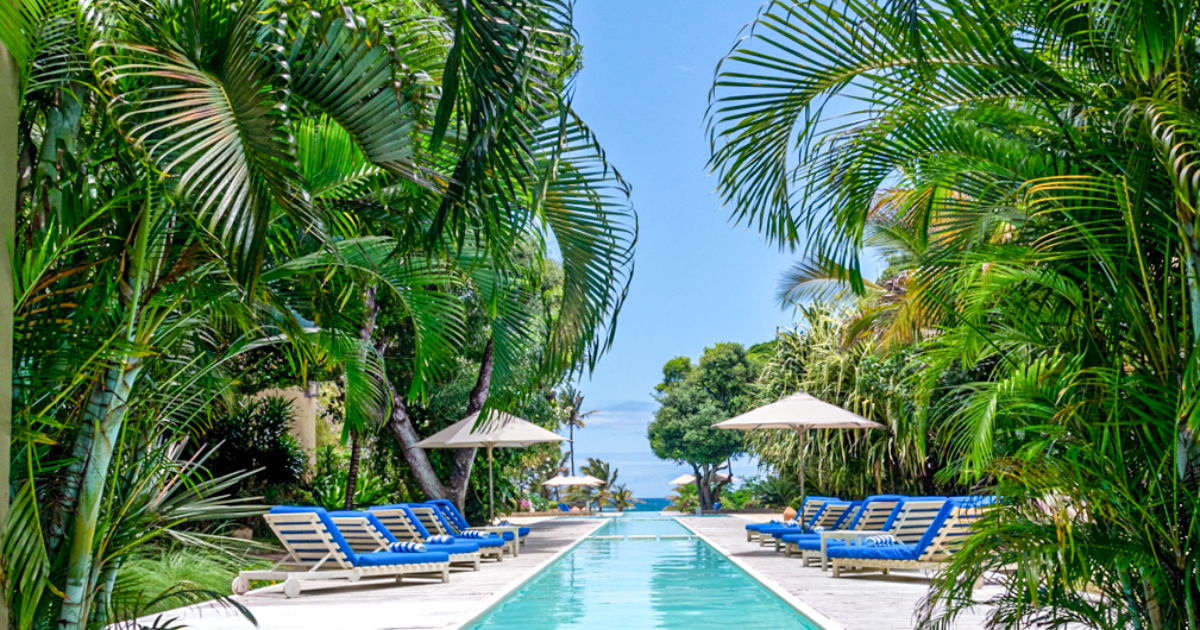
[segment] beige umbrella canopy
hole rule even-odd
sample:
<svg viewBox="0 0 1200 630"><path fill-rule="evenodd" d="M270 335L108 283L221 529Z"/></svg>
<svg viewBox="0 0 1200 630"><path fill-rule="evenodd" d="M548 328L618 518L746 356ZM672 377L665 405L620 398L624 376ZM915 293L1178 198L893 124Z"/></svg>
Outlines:
<svg viewBox="0 0 1200 630"><path fill-rule="evenodd" d="M684 474L668 483L675 486L692 484L696 482L695 476L690 474ZM735 481L735 478L724 474L716 474L715 477L718 482L730 482Z"/></svg>
<svg viewBox="0 0 1200 630"><path fill-rule="evenodd" d="M803 392L799 392L712 426L717 428L743 430L772 429L795 430L799 442L801 501L805 498L804 450L808 429L860 429L885 428L884 426L841 408L825 402Z"/></svg>
<svg viewBox="0 0 1200 630"><path fill-rule="evenodd" d="M492 450L496 447L523 448L537 443L558 442L565 438L520 418L503 412L491 411L480 421L480 413L475 413L420 442L415 445L421 448L486 448L489 467L489 519L494 519L493 458Z"/></svg>
<svg viewBox="0 0 1200 630"><path fill-rule="evenodd" d="M604 481L589 475L579 476L562 476L560 475L542 482L542 485L548 487L564 487L579 486L596 487L604 484Z"/></svg>

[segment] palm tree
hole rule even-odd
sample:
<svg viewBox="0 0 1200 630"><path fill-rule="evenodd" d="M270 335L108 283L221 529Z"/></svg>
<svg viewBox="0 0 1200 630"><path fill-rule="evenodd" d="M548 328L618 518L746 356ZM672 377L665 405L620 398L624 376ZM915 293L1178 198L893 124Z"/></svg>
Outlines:
<svg viewBox="0 0 1200 630"><path fill-rule="evenodd" d="M885 188L909 191L898 220L929 239L907 270L920 279L937 333L922 348L924 398L955 365L965 369L944 436L949 473L963 483L988 484L1006 500L936 582L922 617L922 627L945 628L969 603L968 587L986 570L1016 564L1025 579L1007 581L990 622L994 627L1073 623L1100 628L1197 627L1193 602L1200 592L1187 578L1192 554L1197 521L1197 345L1200 341L1200 251L1196 227L1197 120L1200 55L1193 44L1200 10L1193 4L1114 2L1096 6L1027 0L1005 4L962 1L902 4L782 0L770 3L718 72L710 124L720 189L739 220L757 225L776 244L807 243L812 258L835 263L855 291L864 292L859 259L876 197ZM849 118L826 119L830 102L865 104Z"/></svg>
<svg viewBox="0 0 1200 630"><path fill-rule="evenodd" d="M558 407L560 414L566 417L564 421L569 431L568 441L570 458L570 474L575 476L574 443L573 433L575 428L585 429L584 418L599 412L596 410L580 413L583 403L584 396L572 386L567 386L558 396Z"/></svg>
<svg viewBox="0 0 1200 630"><path fill-rule="evenodd" d="M609 502L618 512L622 512L633 507L642 501L635 498L632 490L627 489L624 484L619 486L615 486L610 490Z"/></svg>

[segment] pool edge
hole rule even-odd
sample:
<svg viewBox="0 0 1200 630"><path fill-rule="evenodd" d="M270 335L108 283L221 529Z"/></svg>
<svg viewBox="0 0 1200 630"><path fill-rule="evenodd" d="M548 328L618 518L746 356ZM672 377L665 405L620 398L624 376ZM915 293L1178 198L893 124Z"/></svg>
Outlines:
<svg viewBox="0 0 1200 630"><path fill-rule="evenodd" d="M824 630L845 630L847 629L788 591L776 582L740 559L734 556L725 548L692 527L681 518L674 518L678 522L695 536L719 552L729 561L741 569L789 606Z"/></svg>
<svg viewBox="0 0 1200 630"><path fill-rule="evenodd" d="M537 576L551 564L573 550L602 527L608 524L608 520L603 520L573 542L544 560L488 597L473 606L463 613L462 621L454 620L442 626L442 630L460 630L469 626L485 616L511 595ZM842 630L830 628L829 630Z"/></svg>

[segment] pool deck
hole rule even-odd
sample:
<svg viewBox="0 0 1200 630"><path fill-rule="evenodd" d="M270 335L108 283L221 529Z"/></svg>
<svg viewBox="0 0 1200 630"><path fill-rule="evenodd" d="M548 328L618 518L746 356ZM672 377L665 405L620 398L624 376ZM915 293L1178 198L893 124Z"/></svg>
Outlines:
<svg viewBox="0 0 1200 630"><path fill-rule="evenodd" d="M279 586L264 588L234 599L251 611L262 630L437 630L459 628L530 578L545 565L603 523L600 519L567 518L513 519L514 523L529 524L532 530L518 557L506 555L502 563L485 562L478 573L455 568L448 583L412 577L398 585L391 579L365 579L355 584L339 581L305 581L299 598L287 599ZM210 603L197 605L161 614L165 620L176 616L179 623L198 630L252 630L253 624L228 608L219 608Z"/></svg>
<svg viewBox="0 0 1200 630"><path fill-rule="evenodd" d="M680 517L680 521L736 562L765 581L772 582L813 610L829 619L831 627L849 630L909 630L915 626L913 615L918 603L928 592L929 581L921 571L893 571L890 577L868 574L854 575L837 578L817 567L804 567L798 558L786 558L783 553L746 541L744 527L747 523L768 521L770 516L752 517L733 516L725 518ZM968 615L960 617L954 628L961 630L971 630L984 628L985 607L979 606ZM986 598L1000 591L998 587L986 586L977 592L976 599Z"/></svg>

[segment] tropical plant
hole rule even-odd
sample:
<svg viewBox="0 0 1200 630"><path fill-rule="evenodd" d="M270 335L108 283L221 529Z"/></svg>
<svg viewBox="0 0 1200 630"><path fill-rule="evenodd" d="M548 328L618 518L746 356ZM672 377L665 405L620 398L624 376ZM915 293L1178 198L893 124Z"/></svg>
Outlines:
<svg viewBox="0 0 1200 630"><path fill-rule="evenodd" d="M916 393L919 420L939 382L956 369L967 376L949 383L953 394L941 443L946 453L943 478L981 486L1005 498L935 582L920 618L921 628L944 628L971 605L970 587L988 570L1006 569L987 624L994 627L1195 628L1200 585L1192 577L1198 527L1197 370L1200 317L1195 139L1200 98L1195 75L1200 55L1194 45L1200 10L1195 3L914 2L905 4L772 1L719 71L710 121L720 190L740 220L759 225L770 240L783 245L807 242L809 259L836 264L852 291L864 292L859 259L878 196L895 190L894 215L920 243L905 266L909 307L927 329ZM827 105L866 103L846 125L827 118Z"/></svg>
<svg viewBox="0 0 1200 630"><path fill-rule="evenodd" d="M554 1L295 6L273 2L176 4L156 1L94 5L58 1L9 3L0 8L0 41L15 57L17 102L3 112L19 114L16 155L18 228L12 236L15 292L13 503L6 526L6 577L16 626L73 629L105 625L117 608L113 580L125 555L161 534L203 541L203 518L241 518L263 508L225 502L240 475L208 477L199 467L207 455L179 462L180 444L200 438L213 400L233 394L239 374L269 363L301 384L315 371L345 382L345 425L353 445L369 424L391 416L457 360L466 327L459 288L469 283L490 317L500 375L532 338L542 339L531 380L504 387L525 393L572 370L590 367L608 347L630 275L636 224L623 183L591 133L570 109L570 78L577 61L568 3ZM392 302L391 318L409 328L400 388L389 382L378 337L369 333L374 290ZM519 291L515 259L560 260L564 282L554 296ZM534 296L551 303L543 329L519 324ZM343 500L361 500L363 480L348 469ZM166 516L154 502L170 497L179 501Z"/></svg>
<svg viewBox="0 0 1200 630"><path fill-rule="evenodd" d="M598 412L594 410L581 413L584 396L572 386L567 386L558 395L556 405L561 415L563 424L568 428L568 445L570 461L570 474L575 476L574 441L574 428L582 429L586 427L584 420L585 418Z"/></svg>
<svg viewBox="0 0 1200 630"><path fill-rule="evenodd" d="M686 484L675 487L675 494L668 496L669 508L678 512L687 513L693 512L700 504L698 493L695 484Z"/></svg>
<svg viewBox="0 0 1200 630"><path fill-rule="evenodd" d="M741 432L711 428L715 424L750 408L754 396L753 383L757 370L750 362L743 347L733 343L719 343L706 349L698 365L694 367L687 357L677 357L663 366L664 380L657 388L655 396L660 405L646 433L654 454L661 459L691 466L698 484L700 505L705 509L711 509L720 498L720 492L730 481L729 475L720 475L719 470L729 466L730 459L745 450Z"/></svg>
<svg viewBox="0 0 1200 630"><path fill-rule="evenodd" d="M624 484L618 486L614 486L609 490L607 499L611 506L619 512L623 512L643 502L634 497L633 491L628 489Z"/></svg>
<svg viewBox="0 0 1200 630"><path fill-rule="evenodd" d="M213 421L213 426L204 432L204 438L216 452L208 459L206 468L213 474L220 475L250 470L254 473L243 493L266 485L279 486L293 485L302 482L308 463L308 457L297 439L290 433L294 415L291 402L283 397L272 396L253 400L234 399L227 410Z"/></svg>

